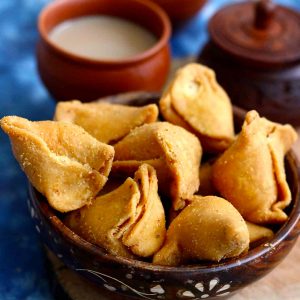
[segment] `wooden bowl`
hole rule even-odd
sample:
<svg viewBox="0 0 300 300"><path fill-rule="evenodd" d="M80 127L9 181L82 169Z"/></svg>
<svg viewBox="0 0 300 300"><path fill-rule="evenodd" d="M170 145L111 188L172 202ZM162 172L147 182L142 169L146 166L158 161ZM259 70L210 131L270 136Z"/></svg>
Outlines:
<svg viewBox="0 0 300 300"><path fill-rule="evenodd" d="M166 11L173 23L183 22L183 21L187 20L195 15L202 7L206 2L206 0L185 0L184 2L181 0L151 0L159 5Z"/></svg>
<svg viewBox="0 0 300 300"><path fill-rule="evenodd" d="M139 261L111 255L106 253L103 249L86 241L77 235L64 225L59 214L51 209L44 197L29 184L29 204L31 215L36 224L36 228L45 244L69 267L100 287L104 287L111 291L136 299L194 299L211 298L230 295L267 274L279 264L291 250L295 243L300 232L299 166L294 154L291 150L285 158L287 179L292 193L292 202L287 211L289 218L278 230L272 240L251 250L246 254L236 258L227 260L217 264L197 264L179 267L173 267L157 266L147 262ZM116 103L123 103L131 105L144 105L158 100L158 96L151 94L129 94L103 99ZM238 127L243 123L244 112L234 107L235 123Z"/></svg>
<svg viewBox="0 0 300 300"><path fill-rule="evenodd" d="M154 3L143 0L120 0L116 1L106 0L58 0L51 3L42 11L39 17L38 26L40 37L37 47L37 58L38 70L41 78L51 95L57 100L79 99L83 101L90 101L106 95L136 90L160 91L166 80L170 65L170 52L168 42L170 37L171 27L168 17L162 9ZM119 60L100 60L85 58L69 53L58 46L49 39L48 34L55 26L62 22L70 19L87 15L96 15L98 14L111 15L129 20L153 32L158 39L156 44L148 50L131 58Z"/></svg>

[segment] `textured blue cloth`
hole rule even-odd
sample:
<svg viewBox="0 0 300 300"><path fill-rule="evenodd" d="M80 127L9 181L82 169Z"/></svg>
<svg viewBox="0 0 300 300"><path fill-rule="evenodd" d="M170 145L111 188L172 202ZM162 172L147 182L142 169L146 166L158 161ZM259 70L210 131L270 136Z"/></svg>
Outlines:
<svg viewBox="0 0 300 300"><path fill-rule="evenodd" d="M26 299L31 300L54 299L49 286L42 248L27 209L26 202L26 180L12 155L7 136L0 132L0 269L0 300L15 300ZM54 109L54 103L40 81L35 67L35 45L37 37L36 25L37 17L42 7L47 4L50 0L0 0L0 117L7 115L18 115L33 120L51 119ZM175 32L171 42L174 57L183 57L197 54L207 38L206 28L207 20L220 6L233 1L225 0L208 0L208 3L198 15ZM283 0L277 2L300 8L300 0Z"/></svg>

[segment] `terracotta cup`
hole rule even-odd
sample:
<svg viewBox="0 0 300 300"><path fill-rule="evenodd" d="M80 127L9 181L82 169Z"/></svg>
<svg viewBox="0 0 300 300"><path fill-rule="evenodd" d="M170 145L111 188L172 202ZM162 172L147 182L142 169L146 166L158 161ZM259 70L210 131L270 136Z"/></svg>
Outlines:
<svg viewBox="0 0 300 300"><path fill-rule="evenodd" d="M154 3L143 0L120 0L116 1L106 0L57 0L46 6L39 16L38 27L40 38L37 47L37 60L38 70L42 80L50 93L57 100L62 101L76 98L82 101L89 101L106 95L136 90L159 91L163 87L168 74L170 63L170 53L168 43L170 37L171 27L168 17L162 9ZM119 60L98 60L80 57L64 50L50 40L48 34L55 26L67 20L88 15L96 15L101 14L114 16L129 20L153 32L158 38L157 43L151 48L131 58Z"/></svg>

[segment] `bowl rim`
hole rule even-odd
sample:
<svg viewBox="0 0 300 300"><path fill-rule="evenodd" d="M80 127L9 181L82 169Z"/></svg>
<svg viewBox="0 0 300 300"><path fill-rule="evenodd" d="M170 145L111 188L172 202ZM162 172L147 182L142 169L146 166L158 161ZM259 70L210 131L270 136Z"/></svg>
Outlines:
<svg viewBox="0 0 300 300"><path fill-rule="evenodd" d="M295 230L296 238L300 233L300 164L296 155L293 150L290 150L285 157L289 165L296 167L291 169L293 176L298 183L295 188L292 207L288 219L275 234L273 239L251 250L247 253L236 258L229 259L220 263L186 265L178 267L155 265L150 262L141 261L114 255L107 253L104 249L85 240L78 235L66 226L49 205L44 197L28 182L29 195L35 207L37 208L60 235L76 247L81 249L99 259L109 261L115 264L125 265L137 269L157 272L162 273L170 272L179 274L187 272L208 273L216 272L224 270L228 270L250 262L274 250L291 232ZM236 115L243 114L243 110L238 107L232 106ZM150 93L148 97L155 95ZM42 197L42 201L38 200ZM117 101L118 95L115 99Z"/></svg>
<svg viewBox="0 0 300 300"><path fill-rule="evenodd" d="M60 54L69 59L82 63L96 65L111 65L116 66L121 65L134 64L149 58L159 52L163 47L167 45L171 35L171 25L170 20L166 13L160 6L153 2L144 0L121 0L124 2L129 2L136 3L143 6L153 12L160 20L162 24L162 31L161 35L155 44L151 47L145 51L141 53L128 58L115 60L111 59L95 59L78 55L75 54L64 49L54 42L51 41L47 32L46 27L46 19L49 13L64 5L72 5L78 3L99 3L100 6L102 4L96 0L57 0L50 3L43 8L38 18L38 31L41 39L54 51Z"/></svg>

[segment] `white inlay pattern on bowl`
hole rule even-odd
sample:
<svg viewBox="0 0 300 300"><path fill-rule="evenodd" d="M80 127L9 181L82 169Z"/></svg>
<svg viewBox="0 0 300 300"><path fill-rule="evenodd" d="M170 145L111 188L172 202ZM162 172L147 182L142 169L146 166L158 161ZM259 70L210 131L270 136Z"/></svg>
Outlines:
<svg viewBox="0 0 300 300"><path fill-rule="evenodd" d="M38 225L35 225L35 227L38 232L39 233L40 233L40 229Z"/></svg>
<svg viewBox="0 0 300 300"><path fill-rule="evenodd" d="M195 297L195 295L190 291L184 291L182 294L182 296L187 297Z"/></svg>
<svg viewBox="0 0 300 300"><path fill-rule="evenodd" d="M230 284L226 284L221 288L216 291L219 292L224 291L230 288Z"/></svg>
<svg viewBox="0 0 300 300"><path fill-rule="evenodd" d="M125 283L118 279L106 274L96 271L88 269L76 269L76 271L86 272L91 274L100 279L104 282L103 286L112 291L123 290L124 290L124 286L125 287L133 293L141 298L152 300L150 299L158 299L159 295L159 293L161 294L162 292L165 293L164 289L159 285L154 286L152 289L156 291L151 293L145 293L147 292L140 291ZM112 286L108 281L113 282L116 286ZM134 273L134 270L133 272L130 273Z"/></svg>
<svg viewBox="0 0 300 300"><path fill-rule="evenodd" d="M161 285L157 285L153 287L150 289L151 292L159 294L164 294L165 292L165 291L162 287Z"/></svg>
<svg viewBox="0 0 300 300"><path fill-rule="evenodd" d="M104 284L104 287L109 290L113 292L116 291L116 288L107 284Z"/></svg>
<svg viewBox="0 0 300 300"><path fill-rule="evenodd" d="M207 282L201 281L194 284L193 280L188 280L185 282L187 286L187 290L179 290L177 293L177 298L184 299L189 299L193 300L200 299L205 299L211 297L221 297L230 294L229 290L231 286L231 281L230 283L222 284L219 279L220 278L216 277ZM197 292L193 292L195 291L192 289L196 289ZM200 296L199 294L200 291Z"/></svg>
<svg viewBox="0 0 300 300"><path fill-rule="evenodd" d="M215 278L211 280L209 284L209 288L210 292L219 282L219 279L217 278Z"/></svg>
<svg viewBox="0 0 300 300"><path fill-rule="evenodd" d="M30 207L30 214L33 219L35 216L35 212L33 207Z"/></svg>
<svg viewBox="0 0 300 300"><path fill-rule="evenodd" d="M204 292L204 286L202 282L200 282L195 285L196 289L197 289L201 292Z"/></svg>
<svg viewBox="0 0 300 300"><path fill-rule="evenodd" d="M176 293L177 298L195 300L204 299L212 297L221 297L230 294L231 282L225 284L221 283L219 278L216 277L207 282L201 281L196 283L192 280L188 280L185 282L187 289L178 290L177 295ZM77 271L86 272L97 277L102 280L105 288L111 291L130 291L141 298L148 299L165 299L166 291L162 284L153 284L153 286L149 288L149 292L145 292L145 287L139 287L139 290L125 283L119 279L113 277L109 275L92 270L88 269L77 269ZM125 278L132 279L132 272L125 274Z"/></svg>

